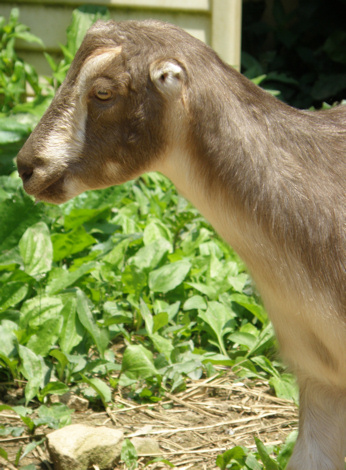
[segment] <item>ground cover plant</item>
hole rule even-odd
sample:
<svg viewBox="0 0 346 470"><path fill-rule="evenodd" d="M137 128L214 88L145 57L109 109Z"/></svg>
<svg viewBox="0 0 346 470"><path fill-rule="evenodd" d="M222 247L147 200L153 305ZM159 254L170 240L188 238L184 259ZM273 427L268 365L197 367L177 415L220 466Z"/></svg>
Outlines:
<svg viewBox="0 0 346 470"><path fill-rule="evenodd" d="M157 404L170 394L184 391L188 381L223 374L225 367L231 368L237 382L248 378L267 380L277 397L297 400L295 381L278 360L274 334L260 300L241 260L214 232L210 226L188 202L178 195L169 181L158 174L150 174L121 186L83 194L59 207L35 202L24 193L21 182L13 167L13 158L47 106L57 85L61 82L86 29L99 17L107 17L107 11L90 7L76 10L67 35L67 45L62 48L64 57L58 65L47 55L53 73L44 87L38 82L34 71L16 57L12 42L5 60L15 71L17 60L28 73L27 80L35 93L34 99L27 102L22 83L18 83L18 93L8 92L6 87L1 88L0 141L1 145L0 232L0 411L16 411L22 425L0 424L0 437L17 437L26 432L33 436L29 444L18 452L11 466L20 467L20 461L45 439L36 430L42 427L59 428L71 422L71 411L65 404L52 402L51 397L71 391L87 398L95 411L111 407L114 394L118 389L135 403ZM285 447L266 449L260 440L256 440L256 453L239 446L220 454L215 464L221 469L283 469L292 446L291 440ZM4 33L27 40L35 40L20 23L16 10L8 22L0 20ZM5 448L0 449L0 457L6 461L9 457ZM136 465L136 457L126 466ZM273 461L273 455L279 455L279 461ZM11 81L11 71L6 78Z"/></svg>

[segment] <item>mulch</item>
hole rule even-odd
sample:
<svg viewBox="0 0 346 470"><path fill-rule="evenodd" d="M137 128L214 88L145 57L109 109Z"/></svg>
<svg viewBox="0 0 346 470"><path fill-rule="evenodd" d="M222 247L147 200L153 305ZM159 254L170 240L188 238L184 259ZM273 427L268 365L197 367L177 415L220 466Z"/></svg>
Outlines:
<svg viewBox="0 0 346 470"><path fill-rule="evenodd" d="M169 468L164 462L147 463L157 457L163 457L180 470L194 469L199 470L209 470L217 468L215 463L217 455L235 446L244 446L250 449L255 449L254 436L260 438L265 445L274 445L282 443L291 431L297 429L298 414L296 405L289 401L274 397L267 381L261 380L240 380L229 371L210 378L188 382L186 390L174 395L166 393L165 399L155 404L139 405L123 396L119 390L115 393L113 406L102 412L85 411L73 413L72 422L98 426L105 426L122 429L126 437L150 437L158 441L162 453L155 455L139 455L138 468L158 469ZM44 448L38 447L21 461L20 465L36 464L42 470L54 470L48 455ZM21 445L25 445L33 438L28 435L23 435L18 438L9 437L0 439L0 446L6 450L13 462L16 453ZM0 424L19 425L17 416L7 410L0 413ZM0 470L15 470L16 468L0 457ZM39 427L37 433L39 438L49 433L52 429ZM117 469L126 468L120 463Z"/></svg>

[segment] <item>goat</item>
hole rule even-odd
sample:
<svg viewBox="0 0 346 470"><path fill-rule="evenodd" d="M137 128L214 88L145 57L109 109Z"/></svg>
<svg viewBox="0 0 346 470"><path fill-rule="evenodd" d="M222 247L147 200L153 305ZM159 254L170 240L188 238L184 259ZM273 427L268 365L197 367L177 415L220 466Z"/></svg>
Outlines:
<svg viewBox="0 0 346 470"><path fill-rule="evenodd" d="M221 60L213 50L176 26L154 21L111 22L97 22L88 32L63 83L48 109L17 157L18 170L26 191L38 200L61 203L86 190L118 185L147 171L158 171L167 176L182 194L191 201L244 260L259 290L276 332L283 358L296 375L300 389L300 418L298 439L288 466L289 470L343 470L346 446L346 324L345 254L346 107L340 106L326 111L308 112L289 107L255 85Z"/></svg>

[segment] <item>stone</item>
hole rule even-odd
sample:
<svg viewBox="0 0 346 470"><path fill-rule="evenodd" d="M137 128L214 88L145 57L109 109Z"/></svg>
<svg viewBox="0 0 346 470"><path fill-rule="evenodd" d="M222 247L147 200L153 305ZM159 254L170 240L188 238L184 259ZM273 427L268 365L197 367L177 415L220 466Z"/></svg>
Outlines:
<svg viewBox="0 0 346 470"><path fill-rule="evenodd" d="M77 412L83 412L87 411L89 405L89 401L86 399L82 397L80 397L70 392L68 392L61 396L60 397L60 402L66 405L71 409L73 409Z"/></svg>
<svg viewBox="0 0 346 470"><path fill-rule="evenodd" d="M150 456L152 455L161 454L162 453L159 447L158 443L155 439L144 437L133 437L130 441L134 446L138 454L142 456L146 455Z"/></svg>
<svg viewBox="0 0 346 470"><path fill-rule="evenodd" d="M47 437L47 448L55 470L87 470L94 465L101 470L111 469L115 467L115 463L120 457L122 444L124 439L122 430L109 428L104 426L98 427L93 427L80 424L71 425L50 433Z"/></svg>

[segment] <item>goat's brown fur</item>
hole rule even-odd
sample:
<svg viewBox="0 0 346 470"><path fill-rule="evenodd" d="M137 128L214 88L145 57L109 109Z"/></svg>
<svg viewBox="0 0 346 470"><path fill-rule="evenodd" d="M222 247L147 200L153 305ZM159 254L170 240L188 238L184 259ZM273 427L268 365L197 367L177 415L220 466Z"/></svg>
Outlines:
<svg viewBox="0 0 346 470"><path fill-rule="evenodd" d="M18 168L27 191L39 199L60 203L85 190L119 184L146 171L158 170L170 178L181 192L194 203L245 261L260 291L276 331L283 356L297 375L301 393L301 414L299 438L289 466L291 470L343 470L346 447L346 296L345 282L346 250L345 224L346 138L346 106L320 112L299 111L281 103L221 61L214 51L175 26L153 21L148 22L98 23L90 30L76 56L65 81L48 110L18 156Z"/></svg>

